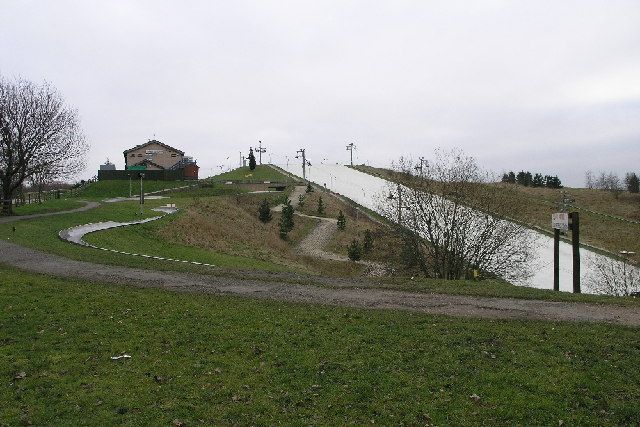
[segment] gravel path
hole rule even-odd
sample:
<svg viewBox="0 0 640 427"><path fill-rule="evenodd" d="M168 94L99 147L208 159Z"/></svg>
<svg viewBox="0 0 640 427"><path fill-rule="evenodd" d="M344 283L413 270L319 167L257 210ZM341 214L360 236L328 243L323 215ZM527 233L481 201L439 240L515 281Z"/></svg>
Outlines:
<svg viewBox="0 0 640 427"><path fill-rule="evenodd" d="M531 319L563 321L605 322L640 327L640 310L632 307L500 298L490 298L394 291L373 288L329 287L289 283L277 280L247 279L187 273L148 270L96 264L68 259L19 246L3 240L0 244L0 259L2 263L20 268L27 271L74 279L111 283L147 288L151 287L176 291L250 297L262 299L379 309L394 309L425 313L470 317L513 319ZM344 280L337 279L338 284ZM331 280L324 278L325 283Z"/></svg>
<svg viewBox="0 0 640 427"><path fill-rule="evenodd" d="M299 203L299 197L306 194L306 186L296 186L292 191L289 197L290 202L294 209L298 207ZM285 204L281 204L270 209L275 212L281 212Z"/></svg>
<svg viewBox="0 0 640 427"><path fill-rule="evenodd" d="M317 226L298 244L297 249L302 254L321 259L332 261L351 262L347 256L325 251L324 248L330 241L333 236L337 231L337 219L313 216L295 212L295 215L313 219L319 221ZM384 274L385 270L385 266L379 263L368 261L356 261L360 264L366 265L368 268L366 274L370 276L380 276ZM299 196L306 194L306 186L296 186L292 192L290 197L292 206L296 209L299 204ZM280 205L273 208L274 211L281 211L284 205Z"/></svg>
<svg viewBox="0 0 640 427"><path fill-rule="evenodd" d="M322 259L336 261L349 261L348 257L333 253L328 252L323 249L329 242L337 229L337 219L325 218L297 213L295 214L298 216L314 219L319 221L318 225L300 242L297 248L302 254Z"/></svg>

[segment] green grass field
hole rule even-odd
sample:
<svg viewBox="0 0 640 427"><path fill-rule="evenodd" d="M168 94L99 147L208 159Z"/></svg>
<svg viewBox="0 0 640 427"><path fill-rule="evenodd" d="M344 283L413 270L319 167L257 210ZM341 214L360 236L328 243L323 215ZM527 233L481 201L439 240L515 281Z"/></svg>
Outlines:
<svg viewBox="0 0 640 427"><path fill-rule="evenodd" d="M251 171L248 166L239 168L217 175L213 176L207 179L214 181L234 181L251 183L268 181L275 182L292 182L293 180L270 167L266 165L257 165L255 170Z"/></svg>
<svg viewBox="0 0 640 427"><path fill-rule="evenodd" d="M509 425L591 425L634 425L640 421L640 369L640 337L636 329L603 325L461 319L389 311L363 310L175 293L55 279L0 267L0 425L79 425L171 425L175 420L189 425L248 424L255 425L310 424ZM126 352L131 359L110 360Z"/></svg>
<svg viewBox="0 0 640 427"><path fill-rule="evenodd" d="M127 180L104 180L90 183L84 188L78 191L74 190L74 197L94 200L98 200L106 198L119 197L129 197L130 182ZM174 188L197 184L197 182L191 181L163 181L143 180L143 188L145 193ZM131 191L134 196L140 194L140 181L135 179L131 183Z"/></svg>
<svg viewBox="0 0 640 427"><path fill-rule="evenodd" d="M69 210L80 207L85 204L75 198L62 198L60 199L53 199L45 201L41 203L34 203L16 207L13 207L13 211L14 215L27 215L45 213Z"/></svg>

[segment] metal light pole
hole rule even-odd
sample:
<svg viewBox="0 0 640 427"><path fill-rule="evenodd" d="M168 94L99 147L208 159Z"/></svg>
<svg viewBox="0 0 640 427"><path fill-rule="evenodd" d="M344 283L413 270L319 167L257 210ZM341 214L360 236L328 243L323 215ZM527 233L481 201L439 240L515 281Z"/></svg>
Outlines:
<svg viewBox="0 0 640 427"><path fill-rule="evenodd" d="M353 155L354 143L351 143L347 145L346 148L347 151L350 151L350 165L353 166Z"/></svg>
<svg viewBox="0 0 640 427"><path fill-rule="evenodd" d="M144 200L143 183L143 179L145 175L144 173L139 173L140 181L140 205L144 204Z"/></svg>
<svg viewBox="0 0 640 427"><path fill-rule="evenodd" d="M296 154L296 158L302 158L303 178L303 180L307 181L306 180L306 163L307 165L305 149L301 149L296 152L301 154L297 155Z"/></svg>

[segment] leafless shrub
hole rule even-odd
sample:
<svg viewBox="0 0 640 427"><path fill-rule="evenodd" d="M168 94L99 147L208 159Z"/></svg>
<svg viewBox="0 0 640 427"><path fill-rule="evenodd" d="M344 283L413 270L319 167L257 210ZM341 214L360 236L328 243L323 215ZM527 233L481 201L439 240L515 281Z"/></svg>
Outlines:
<svg viewBox="0 0 640 427"><path fill-rule="evenodd" d="M640 291L640 270L624 259L620 260L603 256L588 258L588 262L593 272L585 278L585 283L587 287L597 293L616 296L627 296Z"/></svg>
<svg viewBox="0 0 640 427"><path fill-rule="evenodd" d="M433 160L416 166L411 160L401 159L395 165L395 170L407 176L414 174L410 187L388 188L394 198L381 200L381 206L386 216L395 220L401 217L399 234L403 236L407 252L420 267L425 275L447 279L457 279L471 276L473 270L479 270L486 275L501 277L509 280L522 279L531 275L530 262L534 256L535 235L524 227L507 219L509 214L516 206L506 190L498 192L489 184L495 179L480 169L473 158L465 156L461 151L437 151ZM401 208L398 214L399 203Z"/></svg>

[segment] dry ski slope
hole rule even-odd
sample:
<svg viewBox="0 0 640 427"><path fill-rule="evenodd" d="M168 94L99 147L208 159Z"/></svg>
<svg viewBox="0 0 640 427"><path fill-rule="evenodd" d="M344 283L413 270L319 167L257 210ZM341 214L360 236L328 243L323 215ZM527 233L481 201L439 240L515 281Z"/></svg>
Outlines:
<svg viewBox="0 0 640 427"><path fill-rule="evenodd" d="M309 180L319 185L324 186L374 211L379 212L381 203L388 203L384 196L388 193L390 188L395 188L396 184L391 185L389 181L357 171L346 166L326 164L317 164L307 169L306 175ZM520 285L529 286L542 289L553 289L553 238L530 229L538 242L537 253L537 258L533 263L534 276L516 283ZM570 244L560 241L560 290L570 292L572 291L572 249ZM580 252L581 256L581 281L585 284L585 278L593 273L592 260L602 258L603 256L583 248ZM301 166L297 164L277 165L291 174L301 176L302 172ZM583 289L584 293L589 293L589 289Z"/></svg>

